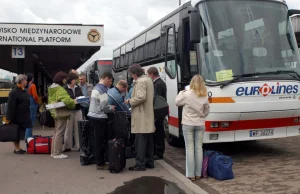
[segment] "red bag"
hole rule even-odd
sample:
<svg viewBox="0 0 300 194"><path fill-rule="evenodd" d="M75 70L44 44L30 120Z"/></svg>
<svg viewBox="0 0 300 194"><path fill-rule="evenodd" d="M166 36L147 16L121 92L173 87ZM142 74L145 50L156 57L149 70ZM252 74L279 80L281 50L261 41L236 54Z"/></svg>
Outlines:
<svg viewBox="0 0 300 194"><path fill-rule="evenodd" d="M46 136L48 137L36 136L32 137L34 138L28 138L27 141L27 153L30 154L50 154L51 152L52 137Z"/></svg>

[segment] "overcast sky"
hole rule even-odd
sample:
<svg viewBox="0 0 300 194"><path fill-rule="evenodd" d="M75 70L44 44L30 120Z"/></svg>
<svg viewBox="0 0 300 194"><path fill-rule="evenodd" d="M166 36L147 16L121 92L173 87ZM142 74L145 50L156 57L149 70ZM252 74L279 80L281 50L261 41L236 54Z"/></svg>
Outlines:
<svg viewBox="0 0 300 194"><path fill-rule="evenodd" d="M112 57L112 50L159 19L167 14L177 7L179 0L0 0L0 22L39 23L69 23L92 24L104 24L105 34L105 45L97 55L100 57L105 58ZM291 8L300 9L300 0L285 0Z"/></svg>

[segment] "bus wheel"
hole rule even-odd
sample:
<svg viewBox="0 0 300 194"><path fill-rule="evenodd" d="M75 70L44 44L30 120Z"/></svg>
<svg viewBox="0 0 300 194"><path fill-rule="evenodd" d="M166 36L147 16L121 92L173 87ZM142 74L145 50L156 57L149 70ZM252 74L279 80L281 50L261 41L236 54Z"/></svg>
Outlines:
<svg viewBox="0 0 300 194"><path fill-rule="evenodd" d="M184 142L182 137L178 138L169 133L169 128L168 121L166 118L164 121L165 136L167 141L169 145L176 147L180 147L184 146Z"/></svg>

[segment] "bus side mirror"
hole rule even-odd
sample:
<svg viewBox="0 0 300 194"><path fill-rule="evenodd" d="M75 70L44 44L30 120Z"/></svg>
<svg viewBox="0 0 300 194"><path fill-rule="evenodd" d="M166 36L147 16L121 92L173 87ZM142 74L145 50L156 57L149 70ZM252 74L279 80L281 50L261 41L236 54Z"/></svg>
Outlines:
<svg viewBox="0 0 300 194"><path fill-rule="evenodd" d="M193 43L200 43L200 17L199 13L197 9L193 8L194 9L189 10L189 18L190 34L190 42Z"/></svg>
<svg viewBox="0 0 300 194"><path fill-rule="evenodd" d="M300 10L296 10L293 9L289 10L288 11L288 16L291 17L289 16L300 14Z"/></svg>

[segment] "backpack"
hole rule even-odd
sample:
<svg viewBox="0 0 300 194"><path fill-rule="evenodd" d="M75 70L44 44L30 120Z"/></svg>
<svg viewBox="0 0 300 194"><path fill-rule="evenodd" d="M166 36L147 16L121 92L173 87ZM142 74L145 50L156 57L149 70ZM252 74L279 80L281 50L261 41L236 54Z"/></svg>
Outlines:
<svg viewBox="0 0 300 194"><path fill-rule="evenodd" d="M227 180L232 179L234 178L233 169L232 171L233 162L231 157L223 155L224 154L214 151L206 151L205 154L206 155L209 157L208 162L208 175L218 180Z"/></svg>
<svg viewBox="0 0 300 194"><path fill-rule="evenodd" d="M40 125L45 126L52 128L55 127L55 123L53 117L52 118L50 111L48 110L44 110L46 111L43 111L39 117L38 121L39 120Z"/></svg>

